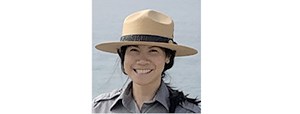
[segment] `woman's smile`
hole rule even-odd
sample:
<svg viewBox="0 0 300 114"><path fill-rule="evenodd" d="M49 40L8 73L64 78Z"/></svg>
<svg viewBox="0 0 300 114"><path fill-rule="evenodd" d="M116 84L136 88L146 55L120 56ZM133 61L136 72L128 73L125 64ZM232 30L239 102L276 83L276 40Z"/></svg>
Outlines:
<svg viewBox="0 0 300 114"><path fill-rule="evenodd" d="M137 74L148 74L152 71L154 70L148 69L133 69L136 73Z"/></svg>

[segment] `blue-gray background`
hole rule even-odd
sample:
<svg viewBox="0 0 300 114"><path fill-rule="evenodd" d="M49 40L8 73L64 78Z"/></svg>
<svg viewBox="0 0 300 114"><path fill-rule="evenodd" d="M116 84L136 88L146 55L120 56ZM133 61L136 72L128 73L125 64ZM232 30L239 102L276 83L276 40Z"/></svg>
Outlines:
<svg viewBox="0 0 300 114"><path fill-rule="evenodd" d="M120 61L117 55L99 51L94 48L95 45L101 42L114 41L118 41L121 35L122 24L125 17L134 12L145 9L152 9L160 11L172 17L174 21L175 25L174 38L177 43L196 48L199 52L197 55L185 57L175 57L175 65L169 70L167 72L166 82L170 82L172 86L176 87L176 88L185 92L185 94L190 94L191 97L196 97L200 98L201 94L200 61L200 0L129 0L93 0L92 15L93 29L92 48L93 56L92 60L93 70L93 75L92 96L93 98L101 93L108 92L114 89L121 88L127 79L127 76L123 74L120 69Z"/></svg>

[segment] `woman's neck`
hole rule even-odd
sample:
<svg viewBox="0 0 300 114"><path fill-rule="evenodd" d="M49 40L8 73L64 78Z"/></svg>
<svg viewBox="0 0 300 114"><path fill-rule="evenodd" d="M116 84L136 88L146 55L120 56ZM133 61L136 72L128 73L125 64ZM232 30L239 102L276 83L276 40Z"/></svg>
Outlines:
<svg viewBox="0 0 300 114"><path fill-rule="evenodd" d="M139 108L140 110L142 106L145 101L151 101L154 97L156 93L156 92L160 86L161 82L161 80L160 80L148 85L140 85L133 83L133 97Z"/></svg>

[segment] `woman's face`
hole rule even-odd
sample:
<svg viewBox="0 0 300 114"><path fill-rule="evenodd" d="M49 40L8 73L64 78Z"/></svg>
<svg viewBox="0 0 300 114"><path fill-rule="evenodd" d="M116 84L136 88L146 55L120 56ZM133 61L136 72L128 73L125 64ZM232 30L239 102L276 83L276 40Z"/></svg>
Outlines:
<svg viewBox="0 0 300 114"><path fill-rule="evenodd" d="M129 46L126 50L124 60L124 67L125 71L135 84L144 85L152 84L156 82L161 80L161 75L163 71L165 63L169 61L169 59L166 55L164 51L160 47L154 46L137 45L133 46Z"/></svg>

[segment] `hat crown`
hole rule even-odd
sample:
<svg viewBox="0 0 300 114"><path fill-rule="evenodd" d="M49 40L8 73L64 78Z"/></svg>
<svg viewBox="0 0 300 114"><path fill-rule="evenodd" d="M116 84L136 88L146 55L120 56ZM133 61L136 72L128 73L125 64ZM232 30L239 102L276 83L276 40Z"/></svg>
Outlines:
<svg viewBox="0 0 300 114"><path fill-rule="evenodd" d="M174 26L173 20L168 16L160 12L148 9L147 10L143 10L132 14L126 17L124 21L123 26L122 36L131 35L153 35L170 38L173 38Z"/></svg>

